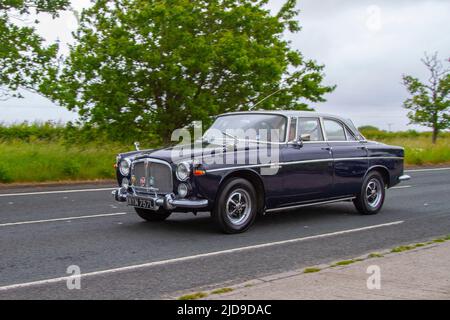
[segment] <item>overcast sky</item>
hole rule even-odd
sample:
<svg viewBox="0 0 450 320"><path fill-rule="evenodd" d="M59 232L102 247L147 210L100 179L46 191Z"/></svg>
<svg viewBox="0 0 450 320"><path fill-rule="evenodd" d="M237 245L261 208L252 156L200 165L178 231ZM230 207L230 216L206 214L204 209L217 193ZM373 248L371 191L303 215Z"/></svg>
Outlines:
<svg viewBox="0 0 450 320"><path fill-rule="evenodd" d="M356 125L372 124L384 129L401 130L420 127L407 125L406 111L401 106L407 95L401 83L402 73L407 73L427 80L427 73L419 61L425 51L432 52L438 51L442 60L450 58L450 1L446 0L357 0L299 0L301 32L289 37L294 48L298 48L308 58L312 58L325 65L326 84L337 84L337 89L326 97L328 102L312 105L317 111L339 114L353 119ZM42 97L33 94L25 93L26 99L11 99L0 103L0 122L15 122L41 120L69 121L76 118L76 114L71 113ZM41 24L37 29L50 42L59 39L63 43L71 42L70 32L76 28L76 21L72 13L64 13L58 20L54 21L47 17L41 17ZM78 9L89 5L89 0L75 0L72 5ZM275 12L284 1L272 0L269 5Z"/></svg>

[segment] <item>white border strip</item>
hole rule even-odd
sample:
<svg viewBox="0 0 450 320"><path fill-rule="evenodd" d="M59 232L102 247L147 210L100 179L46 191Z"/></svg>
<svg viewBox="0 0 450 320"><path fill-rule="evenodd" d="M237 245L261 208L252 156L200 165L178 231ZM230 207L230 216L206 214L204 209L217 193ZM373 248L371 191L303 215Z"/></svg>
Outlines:
<svg viewBox="0 0 450 320"><path fill-rule="evenodd" d="M17 196L37 195L50 194L70 193L85 192L106 191L110 191L115 189L117 188L98 188L96 189L88 189L68 190L64 190L48 191L36 192L20 193L16 193L0 194L0 197Z"/></svg>
<svg viewBox="0 0 450 320"><path fill-rule="evenodd" d="M275 246L300 242L309 240L335 236L339 235L368 230L384 227L402 224L405 221L396 221L394 222L369 226L359 228L340 231L323 234L300 238L293 239L261 244L230 249L194 255L147 263L98 271L81 274L79 277L88 277L109 274L120 272L129 271L180 262L188 261L196 259L232 253ZM23 283L14 284L0 287L0 291L4 291L41 285L63 282L74 278L74 276L64 276L66 277L61 277Z"/></svg>
<svg viewBox="0 0 450 320"><path fill-rule="evenodd" d="M122 213L102 214L83 216L79 216L63 218L58 218L42 220L37 220L18 222L0 224L0 227L13 226L18 225L33 224L51 222L63 221L74 220L87 219L92 218L107 217L114 216L125 215L128 213L124 212L120 212Z"/></svg>

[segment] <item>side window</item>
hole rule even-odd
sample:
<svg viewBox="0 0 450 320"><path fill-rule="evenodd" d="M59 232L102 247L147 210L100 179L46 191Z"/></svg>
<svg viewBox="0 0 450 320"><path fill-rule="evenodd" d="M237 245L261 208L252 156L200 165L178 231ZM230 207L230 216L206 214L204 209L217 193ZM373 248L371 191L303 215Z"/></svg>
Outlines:
<svg viewBox="0 0 450 320"><path fill-rule="evenodd" d="M299 118L298 133L299 137L301 135L309 135L309 141L324 141L323 137L320 122L318 118ZM307 139L304 140L308 141Z"/></svg>
<svg viewBox="0 0 450 320"><path fill-rule="evenodd" d="M287 141L293 141L297 139L297 118L293 118L295 117L291 118L290 126L289 131L289 140Z"/></svg>
<svg viewBox="0 0 450 320"><path fill-rule="evenodd" d="M333 120L325 119L324 120L324 125L327 138L328 141L346 141L346 136L344 127L339 123Z"/></svg>

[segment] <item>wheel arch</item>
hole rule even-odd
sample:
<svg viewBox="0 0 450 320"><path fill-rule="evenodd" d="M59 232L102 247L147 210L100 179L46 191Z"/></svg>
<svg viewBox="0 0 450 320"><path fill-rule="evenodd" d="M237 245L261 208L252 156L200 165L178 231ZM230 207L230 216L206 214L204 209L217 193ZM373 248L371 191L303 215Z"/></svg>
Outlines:
<svg viewBox="0 0 450 320"><path fill-rule="evenodd" d="M265 208L266 204L265 198L265 189L263 181L259 174L256 171L248 169L239 169L241 170L236 170L228 173L221 179L219 187L219 191L216 195L215 202L216 202L223 188L228 181L234 178L242 178L248 180L252 184L255 189L257 198L257 205L258 205L257 209L258 213L262 213Z"/></svg>
<svg viewBox="0 0 450 320"><path fill-rule="evenodd" d="M387 187L389 188L391 183L390 174L389 170L386 166L380 165L374 165L369 168L364 176L363 180L366 178L369 173L375 171L381 174L381 175L386 186Z"/></svg>

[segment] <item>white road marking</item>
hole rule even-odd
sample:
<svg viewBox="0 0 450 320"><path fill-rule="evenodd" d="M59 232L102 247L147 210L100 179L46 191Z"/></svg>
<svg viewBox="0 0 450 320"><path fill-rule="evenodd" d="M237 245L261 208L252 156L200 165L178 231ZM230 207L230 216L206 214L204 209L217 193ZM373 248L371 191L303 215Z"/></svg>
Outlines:
<svg viewBox="0 0 450 320"><path fill-rule="evenodd" d="M116 216L128 214L125 212L120 212L122 213L102 214L82 216L81 216L62 218L49 219L43 220L35 220L19 222L8 223L0 224L0 227L13 226L17 225L32 224L51 222L62 221L76 220L83 219L96 218L103 217Z"/></svg>
<svg viewBox="0 0 450 320"><path fill-rule="evenodd" d="M397 221L388 223L357 228L306 237L260 244L218 251L170 259L122 267L97 271L81 274L80 277L88 277L109 274L157 266L192 260L202 258L232 253L281 245L328 237L368 230L384 227L402 224L405 221ZM0 287L0 291L4 291L9 290L34 286L63 282L71 278L72 276L61 277L48 279L23 283L14 284Z"/></svg>
<svg viewBox="0 0 450 320"><path fill-rule="evenodd" d="M85 192L106 191L110 191L115 189L117 188L99 188L95 189L88 189L68 190L47 191L37 192L18 193L0 194L0 197L24 196L31 195L55 194L62 193L72 193Z"/></svg>
<svg viewBox="0 0 450 320"><path fill-rule="evenodd" d="M409 173L414 172L426 172L439 171L450 170L450 168L434 168L430 169L419 169L407 170L403 171L406 173L411 172Z"/></svg>
<svg viewBox="0 0 450 320"><path fill-rule="evenodd" d="M407 186L398 186L390 188L391 189L402 189L414 187L410 185L405 185Z"/></svg>

